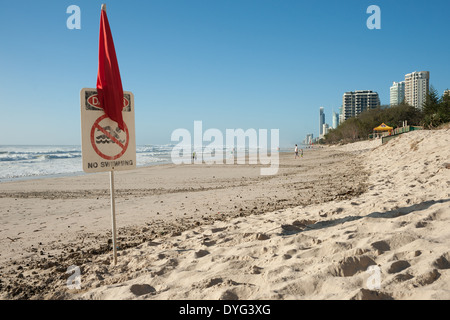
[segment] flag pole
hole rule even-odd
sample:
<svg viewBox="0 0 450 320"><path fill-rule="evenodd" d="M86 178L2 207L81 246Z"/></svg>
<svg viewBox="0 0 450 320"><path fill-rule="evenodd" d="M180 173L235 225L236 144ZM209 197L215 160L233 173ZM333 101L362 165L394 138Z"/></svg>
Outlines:
<svg viewBox="0 0 450 320"><path fill-rule="evenodd" d="M116 235L116 228L115 207L115 200L114 179L114 172L112 169L110 172L110 187L111 193L110 191L111 197L111 207L112 227L112 241L113 249L114 261L114 265L118 264L117 263L117 256Z"/></svg>
<svg viewBox="0 0 450 320"><path fill-rule="evenodd" d="M115 206L115 198L114 177L114 170L110 170L110 186L111 204L111 208L112 230L112 243L113 249L114 265L118 264L117 263L117 251L116 236L117 238L116 227ZM106 4L102 4L100 9L106 12Z"/></svg>

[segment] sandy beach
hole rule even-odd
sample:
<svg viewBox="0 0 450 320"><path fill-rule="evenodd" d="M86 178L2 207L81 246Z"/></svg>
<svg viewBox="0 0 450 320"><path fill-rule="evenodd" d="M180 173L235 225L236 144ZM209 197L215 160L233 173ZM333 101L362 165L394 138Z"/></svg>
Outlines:
<svg viewBox="0 0 450 320"><path fill-rule="evenodd" d="M294 159L294 154L280 154L280 167L277 176L260 176L260 165L160 165L116 173L116 204L118 235L118 264L112 263L109 175L105 173L0 183L0 299L193 299L287 300L295 299L450 299L450 170L446 164L450 162L450 129L433 131L417 131L404 134L383 145L380 140L359 142L354 144L305 150L303 158ZM69 288L67 281L71 274L66 272L70 266L80 267L81 288Z"/></svg>

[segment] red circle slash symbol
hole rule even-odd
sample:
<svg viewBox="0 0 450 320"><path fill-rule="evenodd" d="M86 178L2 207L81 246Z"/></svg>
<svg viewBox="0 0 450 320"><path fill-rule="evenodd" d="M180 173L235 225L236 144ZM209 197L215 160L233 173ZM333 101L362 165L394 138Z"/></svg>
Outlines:
<svg viewBox="0 0 450 320"><path fill-rule="evenodd" d="M99 123L106 119L109 119L106 114L97 119L93 125L91 131L90 137L92 146L97 154L104 159L109 160L115 160L121 157L126 151L128 147L129 139L129 133L128 128L125 123L125 131L126 137L125 141L121 140L119 134L123 132L118 127L112 130L111 126L108 125L104 127ZM99 148L99 144L109 144L111 143L118 147L105 149L106 148ZM101 134L96 137L95 135L96 131ZM110 121L116 126L115 122ZM99 150L102 149L103 151Z"/></svg>

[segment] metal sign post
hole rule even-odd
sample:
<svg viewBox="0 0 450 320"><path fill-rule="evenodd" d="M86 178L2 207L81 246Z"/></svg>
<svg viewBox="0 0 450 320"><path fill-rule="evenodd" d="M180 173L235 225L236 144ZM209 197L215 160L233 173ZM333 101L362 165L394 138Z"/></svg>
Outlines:
<svg viewBox="0 0 450 320"><path fill-rule="evenodd" d="M116 231L116 227L115 206L115 198L114 177L114 172L112 169L110 172L110 188L111 208L112 228L112 241L113 249L114 265L118 264L117 263L117 247L116 243L117 236Z"/></svg>

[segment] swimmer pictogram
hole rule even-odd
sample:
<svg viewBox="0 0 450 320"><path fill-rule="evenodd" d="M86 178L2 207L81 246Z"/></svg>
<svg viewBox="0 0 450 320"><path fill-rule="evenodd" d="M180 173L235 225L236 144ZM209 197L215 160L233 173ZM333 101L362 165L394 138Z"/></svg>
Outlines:
<svg viewBox="0 0 450 320"><path fill-rule="evenodd" d="M104 159L109 160L115 160L121 157L126 151L128 146L129 140L129 132L127 127L125 123L125 131L121 130L118 126L111 126L111 122L106 114L97 119L93 125L91 131L91 142L92 146L97 154ZM111 146L115 144L115 147ZM106 144L108 147L106 148Z"/></svg>

